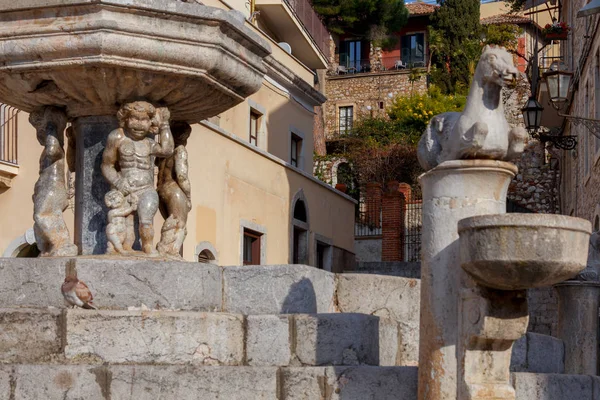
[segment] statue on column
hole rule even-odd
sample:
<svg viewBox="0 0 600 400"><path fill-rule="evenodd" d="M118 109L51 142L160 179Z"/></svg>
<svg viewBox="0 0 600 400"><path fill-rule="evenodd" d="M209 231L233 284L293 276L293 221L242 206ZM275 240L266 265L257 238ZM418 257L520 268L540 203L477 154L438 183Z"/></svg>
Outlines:
<svg viewBox="0 0 600 400"><path fill-rule="evenodd" d="M186 226L188 213L191 209L191 186L188 175L188 154L185 146L192 130L190 125L184 122L176 122L171 125L171 130L174 138L175 148L173 155L158 161L159 172L158 177L158 192L160 200L160 211L165 220L161 232L161 238L156 249L163 255L179 258L187 232Z"/></svg>
<svg viewBox="0 0 600 400"><path fill-rule="evenodd" d="M123 222L113 220L107 228L107 235L112 244L109 250L122 248L125 253L131 251L134 240L133 223L134 213L137 213L139 221L139 232L143 252L148 255L157 255L153 245L154 233L153 220L159 205L159 199L154 184L154 172L155 158L171 157L174 145L169 124L170 113L167 108L156 108L148 102L137 101L122 105L117 115L120 126L109 134L104 152L101 167L103 175L115 190L122 194L123 200L110 191L104 201L114 206L114 218L126 218L124 238L121 232ZM159 142L154 140L155 134L159 134Z"/></svg>
<svg viewBox="0 0 600 400"><path fill-rule="evenodd" d="M67 117L63 111L54 107L45 107L36 110L31 114L29 120L36 130L38 142L45 147L40 158L40 175L35 185L33 197L34 207L34 232L38 248L41 256L76 256L78 252L77 248L71 241L68 229L64 220L63 213L68 206L68 199L65 178L64 132L67 122Z"/></svg>

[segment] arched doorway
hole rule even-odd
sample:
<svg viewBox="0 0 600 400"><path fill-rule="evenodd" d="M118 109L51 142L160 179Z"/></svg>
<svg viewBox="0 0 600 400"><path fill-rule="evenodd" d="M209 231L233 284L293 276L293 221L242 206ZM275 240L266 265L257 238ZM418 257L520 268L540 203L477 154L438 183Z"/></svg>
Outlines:
<svg viewBox="0 0 600 400"><path fill-rule="evenodd" d="M294 264L308 264L309 260L309 215L307 202L302 189L294 197L292 202L291 219L291 238L290 261Z"/></svg>

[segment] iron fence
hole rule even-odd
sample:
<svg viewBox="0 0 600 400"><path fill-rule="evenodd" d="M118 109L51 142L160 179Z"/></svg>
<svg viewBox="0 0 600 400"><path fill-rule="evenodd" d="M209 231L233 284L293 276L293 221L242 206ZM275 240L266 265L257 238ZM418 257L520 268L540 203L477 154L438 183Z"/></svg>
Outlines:
<svg viewBox="0 0 600 400"><path fill-rule="evenodd" d="M401 212L404 212L404 218L400 218L402 226L401 229L400 252L402 260L398 261L419 262L421 255L422 210L422 200L420 191L413 191ZM354 232L356 239L381 239L385 233L383 230L383 209L384 205L380 196L368 197L365 190L362 190L359 202L356 207L355 224Z"/></svg>
<svg viewBox="0 0 600 400"><path fill-rule="evenodd" d="M18 116L19 110L11 106L0 103L0 161L17 165L18 163L18 155L17 150L18 142L18 137L17 133L18 129Z"/></svg>
<svg viewBox="0 0 600 400"><path fill-rule="evenodd" d="M330 36L329 32L313 8L311 3L307 0L285 0L293 11L294 11L310 35L317 46L329 61L330 55L330 49L329 40Z"/></svg>

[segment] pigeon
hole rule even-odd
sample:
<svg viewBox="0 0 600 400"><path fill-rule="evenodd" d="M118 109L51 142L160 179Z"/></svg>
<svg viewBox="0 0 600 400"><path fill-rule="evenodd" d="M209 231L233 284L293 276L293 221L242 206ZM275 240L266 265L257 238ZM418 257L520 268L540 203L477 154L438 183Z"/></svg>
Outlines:
<svg viewBox="0 0 600 400"><path fill-rule="evenodd" d="M64 282L61 287L61 290L66 302L75 307L76 306L86 309L97 309L97 307L92 303L93 297L92 293L84 282L79 280L76 276L70 275L66 277Z"/></svg>

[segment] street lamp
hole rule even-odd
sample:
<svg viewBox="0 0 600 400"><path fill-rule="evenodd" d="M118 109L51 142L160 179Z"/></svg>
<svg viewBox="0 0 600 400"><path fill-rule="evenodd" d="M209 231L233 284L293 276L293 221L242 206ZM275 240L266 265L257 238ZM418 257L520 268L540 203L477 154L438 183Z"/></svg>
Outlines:
<svg viewBox="0 0 600 400"><path fill-rule="evenodd" d="M541 124L542 113L544 109L538 101L534 97L530 97L527 102L524 108L522 109L525 126L528 131L533 134L540 128Z"/></svg>
<svg viewBox="0 0 600 400"><path fill-rule="evenodd" d="M568 104L569 100L569 94L570 84L573 73L568 71L566 64L561 61L556 61L551 64L548 72L544 73L544 77L546 82L549 98L552 106L558 110L562 109L565 104Z"/></svg>

